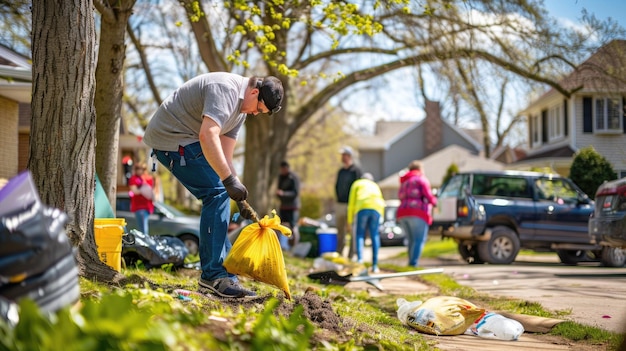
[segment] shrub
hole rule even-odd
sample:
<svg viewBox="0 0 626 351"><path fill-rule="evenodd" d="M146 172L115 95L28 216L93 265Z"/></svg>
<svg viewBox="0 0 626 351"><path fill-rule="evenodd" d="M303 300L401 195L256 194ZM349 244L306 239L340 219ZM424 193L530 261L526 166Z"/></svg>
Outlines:
<svg viewBox="0 0 626 351"><path fill-rule="evenodd" d="M592 145L579 150L576 154L570 169L570 173L569 178L583 190L590 198L594 199L597 188L605 181L613 180L617 178L616 174L610 162L595 150Z"/></svg>
<svg viewBox="0 0 626 351"><path fill-rule="evenodd" d="M459 168L458 167L455 163L451 163L449 167L447 168L446 173L441 183L442 185L446 183L451 177L459 172Z"/></svg>
<svg viewBox="0 0 626 351"><path fill-rule="evenodd" d="M300 198L301 202L300 214L300 218L306 217L311 218L318 218L322 216L322 208L321 199L317 195L313 194L307 194L303 193Z"/></svg>

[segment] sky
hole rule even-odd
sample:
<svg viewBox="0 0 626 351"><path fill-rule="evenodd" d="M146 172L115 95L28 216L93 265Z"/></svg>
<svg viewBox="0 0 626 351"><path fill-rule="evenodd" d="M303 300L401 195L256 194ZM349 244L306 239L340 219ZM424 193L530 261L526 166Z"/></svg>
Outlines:
<svg viewBox="0 0 626 351"><path fill-rule="evenodd" d="M582 16L581 12L584 8L589 12L595 14L598 19L605 19L610 17L626 28L626 1L620 0L543 0L547 9L552 16L564 20L568 20L578 24Z"/></svg>
<svg viewBox="0 0 626 351"><path fill-rule="evenodd" d="M584 9L593 14L600 20L604 20L610 17L619 23L622 27L626 28L626 0L544 0L544 5L550 15L565 26L575 27L581 25L582 11ZM363 116L374 116L387 120L420 120L424 114L416 99L416 93L414 88L408 88L400 83L401 88L390 88L387 96L383 93L376 97L382 101L395 101L396 103L388 104L383 109L379 105L371 106L366 105L356 109L358 115L356 117L367 133L373 132L375 119L367 119ZM388 73L388 80L392 85L407 79L407 71L401 71L394 73ZM429 92L434 99L443 98L435 93ZM473 128L479 127L470 122L466 127Z"/></svg>

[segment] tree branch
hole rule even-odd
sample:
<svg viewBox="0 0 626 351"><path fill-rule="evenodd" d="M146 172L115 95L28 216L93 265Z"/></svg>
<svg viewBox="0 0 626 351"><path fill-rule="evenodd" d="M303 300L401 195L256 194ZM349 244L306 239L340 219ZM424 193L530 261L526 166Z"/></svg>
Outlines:
<svg viewBox="0 0 626 351"><path fill-rule="evenodd" d="M94 7L96 8L101 15L103 20L105 20L109 22L114 22L115 20L115 16L114 12L109 5L109 4L102 0L93 0Z"/></svg>
<svg viewBox="0 0 626 351"><path fill-rule="evenodd" d="M327 58L333 58L336 56L345 54L368 53L372 53L392 55L397 55L400 49L381 49L373 47L356 47L352 48L348 48L325 51L309 57L305 61L296 62L292 68L299 70L319 60Z"/></svg>
<svg viewBox="0 0 626 351"><path fill-rule="evenodd" d="M228 66L224 58L225 55L218 50L216 45L212 30L206 15L202 13L199 15L193 12L192 5L197 0L182 0L181 2L184 6L191 27L198 44L198 48L202 59L205 63L210 71L228 71ZM198 20L196 21L191 20L191 16L198 16Z"/></svg>
<svg viewBox="0 0 626 351"><path fill-rule="evenodd" d="M147 60L143 47L139 41L129 23L127 23L126 30L139 55L141 66L145 72L148 83L153 96L159 106L162 102L159 91L154 80L150 65Z"/></svg>

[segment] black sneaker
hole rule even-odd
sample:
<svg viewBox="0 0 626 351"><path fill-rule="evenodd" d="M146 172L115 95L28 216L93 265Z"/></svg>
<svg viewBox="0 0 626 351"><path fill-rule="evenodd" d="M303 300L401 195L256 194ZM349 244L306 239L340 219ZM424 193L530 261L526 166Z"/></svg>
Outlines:
<svg viewBox="0 0 626 351"><path fill-rule="evenodd" d="M199 287L207 289L212 293L219 296L229 298L236 298L256 296L257 295L253 292L244 288L237 283L233 282L229 277L223 277L225 278L220 278L210 281L201 278L199 281Z"/></svg>

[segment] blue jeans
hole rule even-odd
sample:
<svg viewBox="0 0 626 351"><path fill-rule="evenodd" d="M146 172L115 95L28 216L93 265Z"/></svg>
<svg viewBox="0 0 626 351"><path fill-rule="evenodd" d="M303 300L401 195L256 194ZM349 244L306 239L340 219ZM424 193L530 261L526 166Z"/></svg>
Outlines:
<svg viewBox="0 0 626 351"><path fill-rule="evenodd" d="M372 256L373 258L372 263L373 267L378 265L378 253L380 246L379 224L380 220L380 215L376 210L368 209L363 209L358 212L356 218L356 251L359 262L362 262L364 244L366 233L369 229L370 236L372 243Z"/></svg>
<svg viewBox="0 0 626 351"><path fill-rule="evenodd" d="M408 250L409 266L416 267L424 246L427 240L429 227L426 221L418 217L403 217L398 219L398 223L406 234L408 238Z"/></svg>
<svg viewBox="0 0 626 351"><path fill-rule="evenodd" d="M137 222L138 230L147 235L149 235L149 218L150 212L146 209L143 209L135 211L135 215Z"/></svg>
<svg viewBox="0 0 626 351"><path fill-rule="evenodd" d="M181 156L178 151L164 151L154 150L157 158L196 198L202 201L202 206L200 218L200 230L199 251L202 274L201 278L205 280L212 280L229 276L222 264L232 246L227 237L227 233L230 216L230 204L229 197L222 182L217 174L208 163L202 152L200 143L196 142L184 147L184 159L185 165L181 165Z"/></svg>

